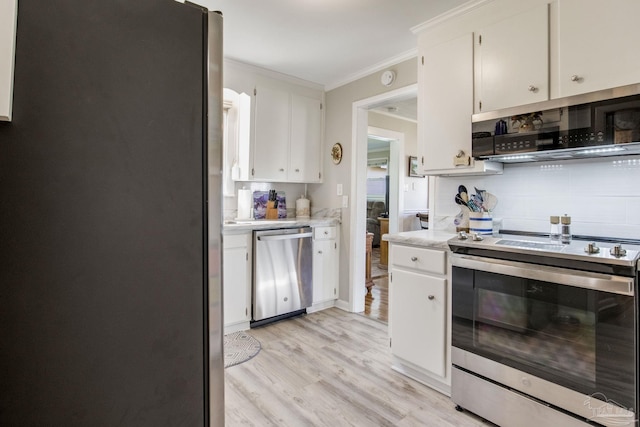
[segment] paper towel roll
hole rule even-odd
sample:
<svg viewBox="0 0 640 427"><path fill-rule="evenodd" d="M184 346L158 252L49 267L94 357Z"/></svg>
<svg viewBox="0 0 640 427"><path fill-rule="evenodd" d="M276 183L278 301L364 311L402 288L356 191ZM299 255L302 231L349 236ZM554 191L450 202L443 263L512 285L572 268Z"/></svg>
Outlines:
<svg viewBox="0 0 640 427"><path fill-rule="evenodd" d="M253 202L252 191L243 187L243 188L238 190L238 198L237 200L238 204L237 219L243 219L241 220L251 219L251 210Z"/></svg>

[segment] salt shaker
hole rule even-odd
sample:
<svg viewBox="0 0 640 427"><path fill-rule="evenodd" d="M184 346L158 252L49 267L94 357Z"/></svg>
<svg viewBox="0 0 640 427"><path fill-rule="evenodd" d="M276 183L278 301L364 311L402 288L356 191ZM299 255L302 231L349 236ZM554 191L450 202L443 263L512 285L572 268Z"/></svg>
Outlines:
<svg viewBox="0 0 640 427"><path fill-rule="evenodd" d="M560 217L558 216L550 216L550 240L553 242L558 243L560 240Z"/></svg>
<svg viewBox="0 0 640 427"><path fill-rule="evenodd" d="M571 222L571 217L565 214L561 218L561 234L560 239L562 244L568 244L571 242L572 238L570 226Z"/></svg>

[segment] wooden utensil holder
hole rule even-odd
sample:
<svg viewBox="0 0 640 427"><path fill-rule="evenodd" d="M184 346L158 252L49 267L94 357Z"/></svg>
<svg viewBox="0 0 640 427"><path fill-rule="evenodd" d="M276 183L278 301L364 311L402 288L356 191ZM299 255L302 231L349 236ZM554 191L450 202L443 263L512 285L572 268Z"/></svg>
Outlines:
<svg viewBox="0 0 640 427"><path fill-rule="evenodd" d="M266 215L265 218L268 219L278 219L278 209L274 207L276 202L272 201L267 201Z"/></svg>

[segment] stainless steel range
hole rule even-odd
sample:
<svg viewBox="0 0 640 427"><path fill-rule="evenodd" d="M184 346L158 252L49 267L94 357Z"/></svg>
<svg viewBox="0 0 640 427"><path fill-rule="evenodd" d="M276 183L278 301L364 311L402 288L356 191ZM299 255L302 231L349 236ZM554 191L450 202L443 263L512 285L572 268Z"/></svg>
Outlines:
<svg viewBox="0 0 640 427"><path fill-rule="evenodd" d="M502 426L580 426L598 424L609 426L637 425L638 395L638 300L637 295L639 246L618 244L614 241L575 241L566 245L550 242L547 238L512 235L481 238L464 234L448 241L452 253L452 399L460 409L466 409Z"/></svg>

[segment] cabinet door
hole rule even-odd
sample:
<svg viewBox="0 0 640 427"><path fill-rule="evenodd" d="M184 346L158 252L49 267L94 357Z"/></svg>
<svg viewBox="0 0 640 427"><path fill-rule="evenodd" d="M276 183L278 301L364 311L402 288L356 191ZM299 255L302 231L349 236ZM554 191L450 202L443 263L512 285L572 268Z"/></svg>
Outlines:
<svg viewBox="0 0 640 427"><path fill-rule="evenodd" d="M255 123L253 143L253 154L252 179L257 180L282 182L287 180L287 171L289 155L288 151L290 123L290 96L288 92L259 86L256 90L255 103Z"/></svg>
<svg viewBox="0 0 640 427"><path fill-rule="evenodd" d="M638 52L638 40L640 40L640 26L637 21L640 14L640 1L634 0L589 1L587 5L584 0L558 0L558 84L559 96L567 96L630 84L640 83L640 56Z"/></svg>
<svg viewBox="0 0 640 427"><path fill-rule="evenodd" d="M483 112L547 100L549 96L548 69L549 71L548 52L548 5L544 4L528 11L479 30L475 38L476 68L476 101L474 111Z"/></svg>
<svg viewBox="0 0 640 427"><path fill-rule="evenodd" d="M313 300L314 304L336 299L337 289L337 264L338 260L337 253L337 245L335 240L318 240L314 241L313 246L314 253L313 258L313 287L314 291Z"/></svg>
<svg viewBox="0 0 640 427"><path fill-rule="evenodd" d="M249 280L250 262L248 252L248 247L239 247L225 248L223 254L223 277L224 325L230 325L249 320L249 291L250 287Z"/></svg>
<svg viewBox="0 0 640 427"><path fill-rule="evenodd" d="M445 377L446 343L446 279L393 268L390 286L390 327L392 350L394 355L425 369L438 376Z"/></svg>
<svg viewBox="0 0 640 427"><path fill-rule="evenodd" d="M418 149L420 156L419 162L425 173L436 171L456 168L454 160L460 151L471 156L471 119L473 104L473 35L469 34L439 45L422 50L419 60L419 64L418 131L419 136Z"/></svg>
<svg viewBox="0 0 640 427"><path fill-rule="evenodd" d="M290 156L288 179L292 182L321 182L321 159L322 111L321 100L295 94L291 94L291 111Z"/></svg>

